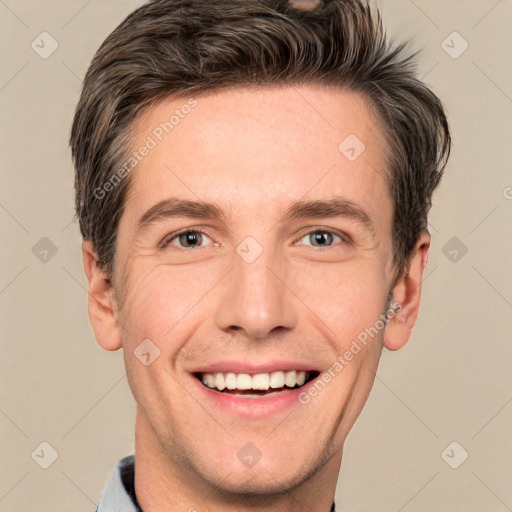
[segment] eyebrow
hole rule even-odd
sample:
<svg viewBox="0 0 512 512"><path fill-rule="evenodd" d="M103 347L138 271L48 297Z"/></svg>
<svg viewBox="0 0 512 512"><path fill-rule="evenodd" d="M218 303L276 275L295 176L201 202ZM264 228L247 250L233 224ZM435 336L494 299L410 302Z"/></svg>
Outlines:
<svg viewBox="0 0 512 512"><path fill-rule="evenodd" d="M340 197L335 197L330 199L300 200L293 203L286 209L278 221L282 223L288 221L300 219L311 219L334 218L339 217L352 219L364 227L373 237L375 233L375 226L371 217L362 206ZM228 216L219 205L212 202L187 200L176 198L168 198L154 205L143 214L137 225L136 232L139 233L151 225L175 217L186 217L198 219L208 219L226 222Z"/></svg>

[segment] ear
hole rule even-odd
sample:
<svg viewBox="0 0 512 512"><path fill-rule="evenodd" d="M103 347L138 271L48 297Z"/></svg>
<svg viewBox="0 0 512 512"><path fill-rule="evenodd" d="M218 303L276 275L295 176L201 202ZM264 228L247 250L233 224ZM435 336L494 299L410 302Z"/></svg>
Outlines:
<svg viewBox="0 0 512 512"><path fill-rule="evenodd" d="M104 272L98 264L98 260L91 241L86 239L82 245L82 250L84 266L84 270L87 276L89 282L88 299L88 308L91 324L97 341L104 349L113 351L121 348L122 344L121 336L116 318L116 312L112 285L110 277Z"/></svg>
<svg viewBox="0 0 512 512"><path fill-rule="evenodd" d="M394 303L398 303L401 307L392 319L390 316L384 332L384 346L390 350L397 350L403 347L409 340L414 326L418 317L420 305L423 275L428 259L428 251L430 247L431 237L427 230L422 231L416 244L407 269L394 286L392 292Z"/></svg>

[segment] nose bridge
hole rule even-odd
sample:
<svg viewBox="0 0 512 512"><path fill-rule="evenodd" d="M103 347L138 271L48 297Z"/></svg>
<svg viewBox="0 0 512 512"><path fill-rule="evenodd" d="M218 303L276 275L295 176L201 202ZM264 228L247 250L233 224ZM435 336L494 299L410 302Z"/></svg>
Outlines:
<svg viewBox="0 0 512 512"><path fill-rule="evenodd" d="M296 305L293 301L293 295L288 289L286 283L286 270L283 259L270 247L264 247L252 237L248 237L239 244L233 257L233 267L227 276L226 287L219 302L216 314L218 327L223 330L237 329L246 331L247 336L251 338L264 338L277 328L292 328L297 319Z"/></svg>

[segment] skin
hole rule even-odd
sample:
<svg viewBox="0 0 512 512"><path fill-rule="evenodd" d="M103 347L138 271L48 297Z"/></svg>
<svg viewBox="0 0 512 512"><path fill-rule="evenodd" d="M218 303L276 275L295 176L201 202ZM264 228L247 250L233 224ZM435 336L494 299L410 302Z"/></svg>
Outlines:
<svg viewBox="0 0 512 512"><path fill-rule="evenodd" d="M98 343L108 351L123 348L128 380L137 404L135 447L136 462L135 489L144 512L187 510L238 511L297 511L328 512L333 501L345 439L370 394L383 345L394 351L406 345L419 312L422 280L431 239L426 231L419 236L406 274L393 286L396 270L392 264L391 228L393 207L385 179L385 147L382 130L367 103L354 92L307 86L272 89L245 89L224 91L197 97L197 107L145 157L132 176L131 189L119 227L114 283L99 267L90 241L83 243L84 268L89 281L89 314ZM373 325L385 309L389 290L402 310L306 405L299 404L290 412L249 419L216 410L205 398L190 373L204 363L228 359L249 360L296 358L327 370L363 330ZM302 219L281 223L279 218L290 202L302 199L328 199L337 195L364 207L375 225L374 238L353 218ZM181 217L162 220L136 236L137 220L154 204L169 197L217 202L226 212L227 221ZM137 120L135 147L139 147L151 132L187 100L173 98L159 103ZM337 148L349 134L355 134L367 147L352 163ZM164 249L158 245L168 235L182 228L204 229L192 248L178 237ZM160 349L160 356L146 367L133 354L143 339L150 339ZM249 235L261 245L263 253L249 265L235 249ZM236 453L250 441L263 455L251 469L240 463ZM335 234L319 246L310 234L327 230ZM338 238L337 232L350 236L349 240Z"/></svg>

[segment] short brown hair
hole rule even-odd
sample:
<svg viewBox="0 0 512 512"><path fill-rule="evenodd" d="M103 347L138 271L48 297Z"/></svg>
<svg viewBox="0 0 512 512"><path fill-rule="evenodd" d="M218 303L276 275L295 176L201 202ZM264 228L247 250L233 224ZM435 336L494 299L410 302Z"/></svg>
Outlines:
<svg viewBox="0 0 512 512"><path fill-rule="evenodd" d="M99 200L95 191L110 179L130 151L131 129L137 116L160 100L171 96L198 95L211 91L248 86L272 87L304 84L344 88L361 93L367 100L381 122L387 143L389 192L394 204L392 237L394 265L400 275L405 270L421 230L426 229L433 191L440 182L450 151L451 140L443 105L433 92L415 77L414 54L406 54L408 43L394 44L387 39L379 13L362 0L327 0L316 2L309 8L283 0L152 0L129 15L107 38L96 53L86 75L72 126L70 141L75 168L76 210L82 236L92 241L100 264L110 276L114 275L117 231L130 182L130 174Z"/></svg>

